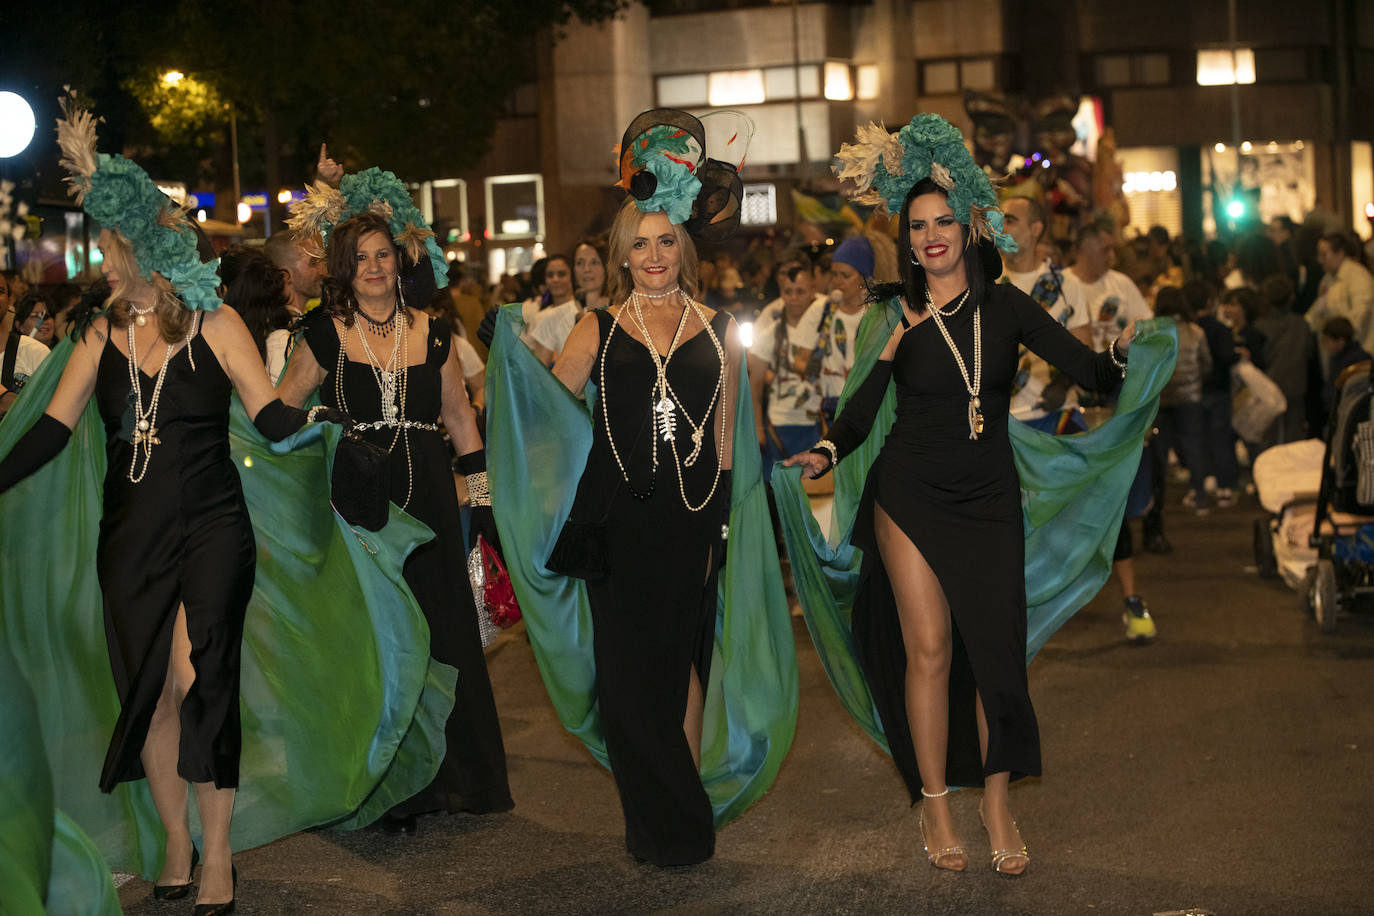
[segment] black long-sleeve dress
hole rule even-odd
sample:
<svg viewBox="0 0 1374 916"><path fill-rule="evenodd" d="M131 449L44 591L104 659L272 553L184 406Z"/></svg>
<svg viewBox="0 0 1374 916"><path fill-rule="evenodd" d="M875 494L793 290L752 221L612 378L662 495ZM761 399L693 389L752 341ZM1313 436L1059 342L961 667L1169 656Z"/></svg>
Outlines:
<svg viewBox="0 0 1374 916"><path fill-rule="evenodd" d="M868 476L851 539L864 553L852 618L854 640L894 759L915 803L922 788L905 703L905 651L894 595L876 543L874 506L879 504L919 550L936 575L950 607L953 635L946 776L949 785L981 785L985 775L1009 770L1013 778L1041 773L1039 737L1026 674L1027 619L1024 574L1024 537L1019 485L1008 432L1010 389L1017 367L1018 345L1023 344L1087 389L1112 390L1123 377L1107 352L1093 353L1015 286L992 285L979 309L971 301L944 322L971 374L974 366L973 324L976 313L981 321L983 369L980 397L986 426L977 440L969 439L968 394L955 359L932 317L905 332L890 363L878 363L837 420L830 437L842 458L864 441L891 376L896 381L895 422ZM982 698L989 726L988 759L983 762L978 741L975 690Z"/></svg>
<svg viewBox="0 0 1374 916"><path fill-rule="evenodd" d="M409 450L399 441L390 454L391 500L435 532L435 539L415 549L407 559L402 573L424 614L430 630L430 656L458 669L456 702L446 726L446 755L434 780L426 790L391 811L396 817L438 810L486 813L511 809L505 754L494 697L485 663L467 569L459 511L447 446L437 428L408 429ZM340 339L332 317L319 308L304 320L305 339L326 375L319 389L323 404L343 410L359 424L381 420L381 393L370 365L340 357ZM441 369L448 357L453 333L446 321L420 317L431 322L423 361L408 367L405 419L436 426L442 407ZM396 429L388 427L362 431L367 439L385 450L392 444ZM336 377L342 364L344 404L338 403ZM352 334L368 333L355 324Z"/></svg>
<svg viewBox="0 0 1374 916"><path fill-rule="evenodd" d="M654 427L650 407L656 372L648 349L619 326L608 347L604 346L614 320L608 310L597 311L600 344L590 379L606 386L598 392L592 445L565 532L565 540L580 526L605 530L605 573L585 576L593 625L596 689L607 751L625 816L627 849L637 858L660 865L692 864L709 858L714 852L713 813L683 730L690 674L694 668L704 690L708 686L717 612L717 576L722 524L728 516L732 480L723 472L709 502L695 513L686 508L680 486L695 506L705 499L716 471L721 418L724 411L728 450L733 427L734 386L723 383L707 422L700 455L679 482L667 441L658 440L658 473L652 471ZM682 343L667 365L668 382L695 423L705 414L721 371L720 359L704 329ZM691 429L679 420L675 434L679 457L685 460L691 447ZM605 413L608 409L616 451L638 497L629 491L607 437ZM711 321L717 339L724 343L730 316L720 311Z"/></svg>

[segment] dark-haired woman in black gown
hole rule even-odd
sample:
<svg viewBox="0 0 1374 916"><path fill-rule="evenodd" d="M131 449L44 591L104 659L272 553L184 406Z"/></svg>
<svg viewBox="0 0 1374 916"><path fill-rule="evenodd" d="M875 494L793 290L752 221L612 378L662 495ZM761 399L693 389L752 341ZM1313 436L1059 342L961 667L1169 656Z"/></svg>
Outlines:
<svg viewBox="0 0 1374 916"><path fill-rule="evenodd" d="M788 459L815 478L852 451L866 438L890 379L896 381L896 422L869 474L851 538L864 555L852 620L855 643L893 755L913 801L922 800L921 830L930 860L936 867L962 871L969 859L956 837L948 805L947 784L985 787L981 810L991 841L994 869L1020 875L1030 861L1007 803L1010 779L1040 774L1039 736L1025 669L1027 629L1021 496L1007 428L1011 385L1021 343L1088 389L1105 390L1119 385L1134 327L1127 327L1111 353L1094 354L1014 286L988 284L983 267L996 253L990 244L970 245L968 228L957 221L940 186L928 178L914 184L901 206L904 223L899 239L904 314L876 365L817 449Z"/></svg>
<svg viewBox="0 0 1374 916"><path fill-rule="evenodd" d="M303 340L296 347L277 388L285 402L300 406L317 388L324 403L346 412L366 439L389 452L391 501L431 528L436 538L412 551L402 572L429 624L431 657L458 669L457 697L446 727L446 756L428 789L391 809L382 824L395 832L413 832L416 815L435 811L489 813L512 808L503 742L468 580L460 517L448 449L438 426L441 419L457 450L459 470L469 475L474 531L497 543L489 504L479 507L477 474L485 486L485 459L448 322L421 311L429 295L407 305L399 291L402 255L384 218L366 212L339 223L329 237L327 303L305 318ZM427 261L416 269L430 271Z"/></svg>

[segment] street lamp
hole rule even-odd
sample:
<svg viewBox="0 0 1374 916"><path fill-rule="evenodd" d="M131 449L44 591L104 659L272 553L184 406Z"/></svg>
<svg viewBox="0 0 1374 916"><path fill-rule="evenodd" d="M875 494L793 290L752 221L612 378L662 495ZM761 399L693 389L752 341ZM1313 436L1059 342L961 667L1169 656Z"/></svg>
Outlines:
<svg viewBox="0 0 1374 916"><path fill-rule="evenodd" d="M181 82L185 76L183 72L176 70L170 70L162 75L162 82L168 86L175 86Z"/></svg>
<svg viewBox="0 0 1374 916"><path fill-rule="evenodd" d="M0 96L0 159L7 159L17 156L27 148L32 140L36 129L36 119L32 108L27 101L17 94L9 91L1 91Z"/></svg>

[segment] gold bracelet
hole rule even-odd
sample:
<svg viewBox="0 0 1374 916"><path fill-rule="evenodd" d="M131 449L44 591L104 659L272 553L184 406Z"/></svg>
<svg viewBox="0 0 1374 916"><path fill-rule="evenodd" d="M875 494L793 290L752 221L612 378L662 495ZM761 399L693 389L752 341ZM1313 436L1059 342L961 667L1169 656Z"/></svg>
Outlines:
<svg viewBox="0 0 1374 916"><path fill-rule="evenodd" d="M469 498L469 504L474 507L491 506L491 499L486 470L465 475Z"/></svg>

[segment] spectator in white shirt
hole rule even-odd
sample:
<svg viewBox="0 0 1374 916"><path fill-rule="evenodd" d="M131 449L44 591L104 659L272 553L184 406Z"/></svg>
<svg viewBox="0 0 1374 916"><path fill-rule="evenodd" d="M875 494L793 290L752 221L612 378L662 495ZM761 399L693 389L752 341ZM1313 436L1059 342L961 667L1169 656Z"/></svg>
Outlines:
<svg viewBox="0 0 1374 916"><path fill-rule="evenodd" d="M1347 319L1354 329L1355 341L1367 350L1374 346L1374 277L1358 260L1358 247L1353 239L1342 233L1329 233L1317 241L1317 259L1324 272L1316 301L1306 315L1310 327L1319 333L1329 319L1338 317Z"/></svg>

